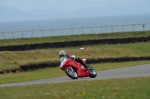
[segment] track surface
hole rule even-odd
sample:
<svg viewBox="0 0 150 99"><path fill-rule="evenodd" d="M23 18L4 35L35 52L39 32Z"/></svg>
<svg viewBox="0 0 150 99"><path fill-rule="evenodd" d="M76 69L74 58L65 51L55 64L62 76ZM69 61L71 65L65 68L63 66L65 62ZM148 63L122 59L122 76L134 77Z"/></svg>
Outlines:
<svg viewBox="0 0 150 99"><path fill-rule="evenodd" d="M145 64L147 65L142 65L130 67L119 68L115 69L105 70L101 71L97 71L97 77L95 78L83 77L85 78L78 78L77 80L73 80L71 79L67 76L58 77L54 78L44 79L31 81L21 82L14 83L0 84L0 87L13 86L19 86L28 85L37 84L52 83L68 82L73 81L78 81L93 80L105 79L118 78L136 77L149 76L150 76L150 64Z"/></svg>

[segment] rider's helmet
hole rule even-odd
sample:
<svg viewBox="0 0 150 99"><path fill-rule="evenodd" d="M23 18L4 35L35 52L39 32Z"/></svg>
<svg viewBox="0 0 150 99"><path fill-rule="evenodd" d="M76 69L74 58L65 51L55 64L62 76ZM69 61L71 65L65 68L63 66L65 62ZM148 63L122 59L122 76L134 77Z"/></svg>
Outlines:
<svg viewBox="0 0 150 99"><path fill-rule="evenodd" d="M59 51L59 56L60 58L66 56L66 52L64 50L60 50L62 51Z"/></svg>

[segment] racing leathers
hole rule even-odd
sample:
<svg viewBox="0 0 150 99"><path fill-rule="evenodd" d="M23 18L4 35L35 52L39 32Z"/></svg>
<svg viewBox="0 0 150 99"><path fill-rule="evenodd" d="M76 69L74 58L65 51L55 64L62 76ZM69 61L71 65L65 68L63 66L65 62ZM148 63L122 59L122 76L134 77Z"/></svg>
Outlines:
<svg viewBox="0 0 150 99"><path fill-rule="evenodd" d="M71 59L72 61L72 59L84 66L86 68L88 68L88 66L86 66L86 64L82 61L83 60L79 58L75 58L75 55L70 54L66 54L66 56L62 57L60 57L60 68L62 68L64 64L64 63L66 60L67 59Z"/></svg>

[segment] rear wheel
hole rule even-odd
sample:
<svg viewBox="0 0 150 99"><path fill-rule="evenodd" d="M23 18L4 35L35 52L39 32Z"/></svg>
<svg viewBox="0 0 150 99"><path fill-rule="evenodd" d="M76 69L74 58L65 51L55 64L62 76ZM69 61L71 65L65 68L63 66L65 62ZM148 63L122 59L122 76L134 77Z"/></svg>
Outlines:
<svg viewBox="0 0 150 99"><path fill-rule="evenodd" d="M90 74L89 77L94 78L97 76L97 73L95 69L90 66L88 67L90 68L92 68L88 70Z"/></svg>
<svg viewBox="0 0 150 99"><path fill-rule="evenodd" d="M71 68L67 68L66 67L65 72L70 78L74 79L77 79L78 77L77 72L76 74L75 68L74 70L71 66Z"/></svg>

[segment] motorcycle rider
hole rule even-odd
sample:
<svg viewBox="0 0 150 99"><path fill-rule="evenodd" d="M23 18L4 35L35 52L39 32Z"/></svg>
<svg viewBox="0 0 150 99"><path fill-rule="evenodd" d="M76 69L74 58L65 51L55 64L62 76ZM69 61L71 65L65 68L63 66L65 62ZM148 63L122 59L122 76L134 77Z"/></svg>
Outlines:
<svg viewBox="0 0 150 99"><path fill-rule="evenodd" d="M86 65L80 58L76 58L75 55L69 54L65 54L67 53L63 50L61 50L60 52L59 50L60 63L60 68L63 67L64 63L66 57L70 59L72 59L79 63L83 65L86 69L87 70L92 69L87 66Z"/></svg>

